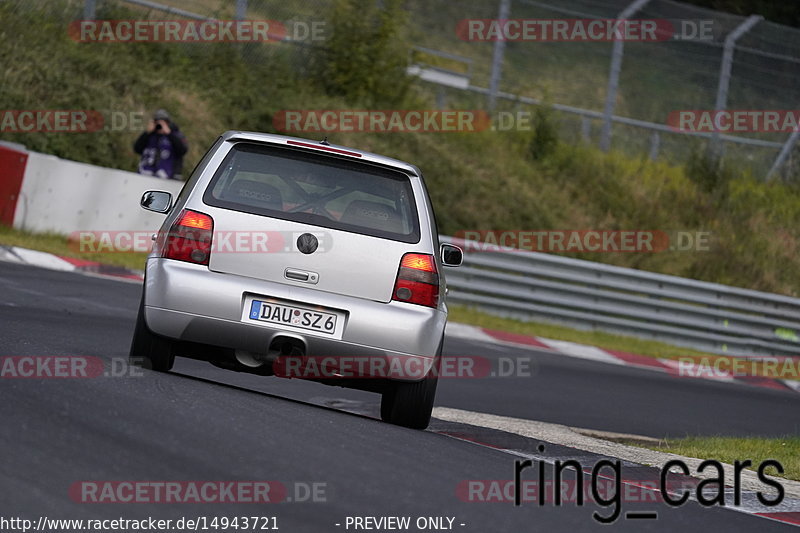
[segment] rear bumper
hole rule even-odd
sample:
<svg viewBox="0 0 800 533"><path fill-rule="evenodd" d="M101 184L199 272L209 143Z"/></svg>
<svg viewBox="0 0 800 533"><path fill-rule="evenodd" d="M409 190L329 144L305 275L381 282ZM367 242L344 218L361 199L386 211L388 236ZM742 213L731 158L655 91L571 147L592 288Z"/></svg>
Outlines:
<svg viewBox="0 0 800 533"><path fill-rule="evenodd" d="M432 364L444 331L447 314L442 310L398 302L383 303L338 295L296 286L210 271L203 266L151 257L147 263L145 283L145 319L149 329L160 335L175 339L265 354L277 336L299 339L306 347L306 354L312 356L364 356L407 361L409 357L421 358L427 370ZM242 322L242 309L248 293L285 300L308 306L319 306L346 311L345 324L341 339L333 339L320 333L283 329L279 326Z"/></svg>

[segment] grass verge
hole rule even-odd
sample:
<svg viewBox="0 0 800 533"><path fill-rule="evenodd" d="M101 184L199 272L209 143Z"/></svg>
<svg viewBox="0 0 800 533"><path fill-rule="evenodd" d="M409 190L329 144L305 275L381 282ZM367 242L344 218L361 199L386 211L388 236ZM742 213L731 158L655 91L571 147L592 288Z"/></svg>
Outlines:
<svg viewBox="0 0 800 533"><path fill-rule="evenodd" d="M713 459L725 463L732 464L737 460L741 461L750 460L754 466L747 470L757 470L759 464L768 459L776 460L783 466L784 472L779 474L774 468L767 469L765 473L793 480L800 481L800 437L794 436L789 436L778 438L764 438L750 437L746 438L713 436L711 437L688 437L680 439L663 441L657 445L650 444L646 445L639 441L631 441L620 439L620 443L702 459Z"/></svg>
<svg viewBox="0 0 800 533"><path fill-rule="evenodd" d="M72 248L66 236L49 233L42 234L23 231L0 225L0 245L15 246L51 253L56 255L76 258L143 271L147 254L135 252L78 252Z"/></svg>

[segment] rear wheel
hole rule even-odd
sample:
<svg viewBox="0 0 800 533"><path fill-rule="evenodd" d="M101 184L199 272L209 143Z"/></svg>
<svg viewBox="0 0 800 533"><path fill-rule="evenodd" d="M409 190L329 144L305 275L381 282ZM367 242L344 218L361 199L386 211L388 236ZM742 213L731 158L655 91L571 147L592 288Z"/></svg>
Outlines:
<svg viewBox="0 0 800 533"><path fill-rule="evenodd" d="M441 343L440 343L435 362L428 374L423 380L416 382L396 382L389 384L389 388L382 393L381 406L381 419L386 422L415 429L425 429L429 425L437 388L441 359Z"/></svg>
<svg viewBox="0 0 800 533"><path fill-rule="evenodd" d="M395 383L390 390L383 393L381 404L381 418L386 422L414 429L425 429L429 424L434 402L438 378L434 375L430 375L418 382L406 383Z"/></svg>
<svg viewBox="0 0 800 533"><path fill-rule="evenodd" d="M381 419L386 422L391 422L392 410L393 410L395 394L395 384L390 384L389 389L383 392L381 398L381 402L380 409Z"/></svg>
<svg viewBox="0 0 800 533"><path fill-rule="evenodd" d="M146 324L144 316L144 296L140 303L135 329L129 355L129 360L131 364L158 371L165 372L170 370L174 364L173 341L164 337L159 336L150 331Z"/></svg>

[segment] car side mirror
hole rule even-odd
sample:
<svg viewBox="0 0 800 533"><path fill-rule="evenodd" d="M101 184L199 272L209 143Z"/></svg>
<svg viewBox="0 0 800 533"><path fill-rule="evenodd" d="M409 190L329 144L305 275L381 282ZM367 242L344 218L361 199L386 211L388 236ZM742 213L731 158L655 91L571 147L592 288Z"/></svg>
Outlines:
<svg viewBox="0 0 800 533"><path fill-rule="evenodd" d="M172 206L172 197L171 193L163 191L146 191L142 196L140 203L141 207L147 210L159 213L168 213Z"/></svg>
<svg viewBox="0 0 800 533"><path fill-rule="evenodd" d="M451 244L443 243L440 247L440 254L442 263L444 266L457 267L461 265L463 261L463 250L457 246Z"/></svg>

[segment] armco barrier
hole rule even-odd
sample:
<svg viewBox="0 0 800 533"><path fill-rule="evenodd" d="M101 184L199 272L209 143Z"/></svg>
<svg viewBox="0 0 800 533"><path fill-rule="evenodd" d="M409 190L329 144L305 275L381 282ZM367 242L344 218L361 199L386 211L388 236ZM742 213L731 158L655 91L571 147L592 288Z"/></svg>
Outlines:
<svg viewBox="0 0 800 533"><path fill-rule="evenodd" d="M542 253L519 251L471 251L463 240L441 235L442 242L450 242L466 247L463 267L446 270L449 302L475 307L497 315L529 321L545 321L582 329L594 329L667 342L712 353L746 356L800 356L800 299L784 296Z"/></svg>

